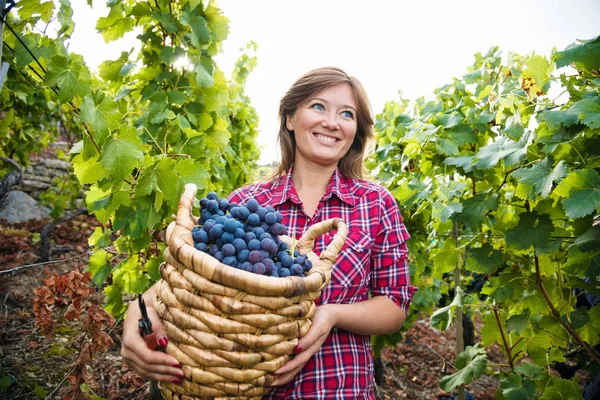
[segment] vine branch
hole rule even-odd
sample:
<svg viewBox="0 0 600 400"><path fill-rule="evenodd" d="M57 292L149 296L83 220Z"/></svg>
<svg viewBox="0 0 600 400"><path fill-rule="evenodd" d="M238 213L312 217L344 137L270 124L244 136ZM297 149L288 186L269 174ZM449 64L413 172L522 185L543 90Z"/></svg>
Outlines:
<svg viewBox="0 0 600 400"><path fill-rule="evenodd" d="M493 308L494 314L502 339L507 355L507 358L511 369L514 373L514 359L512 353L512 347L508 343L500 317L498 307L495 303Z"/></svg>
<svg viewBox="0 0 600 400"><path fill-rule="evenodd" d="M561 318L559 313L553 304L546 290L542 280L538 257L534 254L535 267L536 271L537 283L547 304L550 309L552 314L578 344L581 345L595 362L600 365L600 356L584 341L581 338L571 324L566 322Z"/></svg>

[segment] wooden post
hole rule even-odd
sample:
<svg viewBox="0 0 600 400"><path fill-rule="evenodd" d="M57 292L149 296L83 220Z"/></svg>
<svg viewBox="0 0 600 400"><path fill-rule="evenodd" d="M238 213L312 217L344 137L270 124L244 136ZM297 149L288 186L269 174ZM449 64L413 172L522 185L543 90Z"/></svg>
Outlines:
<svg viewBox="0 0 600 400"><path fill-rule="evenodd" d="M5 13L4 13L6 6L6 0L0 0L0 90L1 92L6 77L8 72L9 64L5 62L2 62L3 39L4 27L4 23Z"/></svg>
<svg viewBox="0 0 600 400"><path fill-rule="evenodd" d="M457 355L464 351L463 328L462 319L463 315L461 306L460 305L456 307L455 313L456 335L456 353ZM461 286L461 279L460 270L462 266L461 259L457 256L456 266L454 272L454 279L455 293L458 293L458 291ZM454 221L452 235L455 240L456 247L458 252L459 246L459 236L458 223ZM465 388L463 383L458 388L458 400L465 400Z"/></svg>

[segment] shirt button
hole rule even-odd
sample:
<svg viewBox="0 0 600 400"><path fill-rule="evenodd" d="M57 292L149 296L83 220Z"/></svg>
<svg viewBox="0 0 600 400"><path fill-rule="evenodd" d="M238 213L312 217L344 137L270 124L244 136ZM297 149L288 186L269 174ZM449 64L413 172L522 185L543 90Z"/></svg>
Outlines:
<svg viewBox="0 0 600 400"><path fill-rule="evenodd" d="M360 244L357 245L357 250L360 251L362 251L363 250L363 246Z"/></svg>

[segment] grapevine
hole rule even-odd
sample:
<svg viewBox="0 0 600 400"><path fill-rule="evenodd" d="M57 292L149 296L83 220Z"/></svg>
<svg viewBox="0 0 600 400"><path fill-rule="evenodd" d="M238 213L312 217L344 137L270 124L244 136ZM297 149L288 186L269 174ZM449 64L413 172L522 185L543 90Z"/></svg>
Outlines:
<svg viewBox="0 0 600 400"><path fill-rule="evenodd" d="M499 343L507 358L508 370L500 371L502 382L498 397L512 399L517 390L523 399L550 398L557 392L581 399L580 390L574 382L554 377L547 368L554 363L565 361L565 354L573 351L586 359L585 365L592 370L600 364L600 356L595 348L600 342L597 333L600 309L599 304L577 307L577 289L598 296L600 255L597 220L600 208L599 149L600 61L595 55L600 42L598 37L555 52L550 60L535 54L525 57L510 53L505 61L497 47L475 57L475 62L466 75L436 90L432 99L419 98L413 105L404 99L388 102L377 119L378 148L370 163L380 180L390 188L401 206L408 229L412 236L409 244L415 285L420 287L413 301L414 310L432 313L431 322L436 328L449 329L455 310L476 308L482 311L484 326L481 332L481 343L486 347ZM468 346L457 365L458 371L441 381L442 388L449 391L486 373L486 354ZM559 85L569 96L565 103L558 103L547 94L553 85ZM451 288L455 298L450 304L433 312L442 294L448 294ZM458 264L462 279L456 287L447 280ZM376 339L376 343L398 341L398 334ZM574 66L576 73L562 72L561 67Z"/></svg>

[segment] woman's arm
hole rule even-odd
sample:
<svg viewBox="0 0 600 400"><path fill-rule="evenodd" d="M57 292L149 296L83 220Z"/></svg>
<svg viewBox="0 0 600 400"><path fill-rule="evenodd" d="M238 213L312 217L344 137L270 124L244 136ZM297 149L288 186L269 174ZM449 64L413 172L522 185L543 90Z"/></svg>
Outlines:
<svg viewBox="0 0 600 400"><path fill-rule="evenodd" d="M382 296L376 296L367 300L353 304L329 304L322 306L331 308L330 314L336 328L340 328L359 335L376 335L383 334L400 330L406 318L406 313L391 300Z"/></svg>

